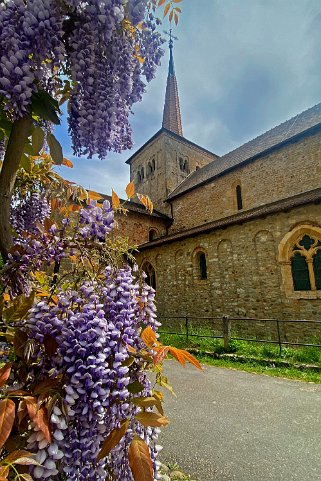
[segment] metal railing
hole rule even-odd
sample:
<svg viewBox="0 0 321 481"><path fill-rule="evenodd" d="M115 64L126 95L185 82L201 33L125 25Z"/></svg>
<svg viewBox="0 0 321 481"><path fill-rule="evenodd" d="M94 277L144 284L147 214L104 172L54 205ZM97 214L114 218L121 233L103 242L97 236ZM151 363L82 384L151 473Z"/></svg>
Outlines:
<svg viewBox="0 0 321 481"><path fill-rule="evenodd" d="M157 316L162 324L159 333L169 335L185 336L187 344L191 337L213 339L224 339L224 346L227 350L232 340L258 343L277 344L281 355L282 350L282 346L297 346L316 347L321 348L321 320L309 320L289 319L289 320L270 318L256 318L232 317L225 315L221 317L171 316ZM293 335L289 326L291 324L302 324L306 330L308 326L308 332L304 332L301 328L301 340L297 334L296 340L289 340ZM265 325L265 331L270 338L263 338L259 335L262 329L249 328L250 324L259 323ZM203 327L212 329L212 334L202 332ZM249 337L239 334L245 331L252 333ZM177 320L180 328L175 330L175 325L177 328ZM267 328L268 324L275 326L272 328ZM311 339L317 340L313 343ZM308 339L310 342L303 342Z"/></svg>

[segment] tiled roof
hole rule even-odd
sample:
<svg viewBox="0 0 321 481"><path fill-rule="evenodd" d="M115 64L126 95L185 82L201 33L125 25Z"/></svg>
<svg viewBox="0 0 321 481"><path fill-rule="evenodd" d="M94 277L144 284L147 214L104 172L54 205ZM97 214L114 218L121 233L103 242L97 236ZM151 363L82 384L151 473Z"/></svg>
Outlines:
<svg viewBox="0 0 321 481"><path fill-rule="evenodd" d="M151 215L142 204L131 201L125 201L124 199L120 199L121 204L125 204L125 208L129 210L130 211L135 212L146 215L163 219L171 222L172 220L170 217L154 209ZM99 194L104 198L102 199L108 200L111 204L112 200L111 196L103 194Z"/></svg>
<svg viewBox="0 0 321 481"><path fill-rule="evenodd" d="M201 151L207 155L217 159L218 157L216 154L202 147L174 132L163 127L158 131L149 139L135 152L126 160L126 164L131 164L132 161L143 152L144 149L159 137L163 134L169 135L175 139L188 145L196 149Z"/></svg>
<svg viewBox="0 0 321 481"><path fill-rule="evenodd" d="M297 137L314 130L321 124L321 102L315 106L301 113L287 121L261 135L228 153L200 169L196 170L168 196L168 201L180 195L199 186L232 169L258 157L263 154L288 142L295 139Z"/></svg>
<svg viewBox="0 0 321 481"><path fill-rule="evenodd" d="M138 247L140 251L177 241L190 237L206 233L233 225L253 220L283 211L287 211L293 208L312 203L321 203L321 188L320 188L302 193L268 204L245 211L240 212L234 215L223 218L197 226L193 228L160 238L154 241L143 244Z"/></svg>

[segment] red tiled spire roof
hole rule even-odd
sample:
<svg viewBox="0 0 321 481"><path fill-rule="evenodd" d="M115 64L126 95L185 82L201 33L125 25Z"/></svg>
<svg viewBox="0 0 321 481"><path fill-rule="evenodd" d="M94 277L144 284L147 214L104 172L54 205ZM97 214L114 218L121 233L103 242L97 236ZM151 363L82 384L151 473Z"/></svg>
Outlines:
<svg viewBox="0 0 321 481"><path fill-rule="evenodd" d="M179 101L178 90L174 67L173 52L172 54L173 45L173 41L171 37L170 38L169 46L170 50L170 56L168 73L163 114L163 118L162 127L163 127L181 136L183 136Z"/></svg>

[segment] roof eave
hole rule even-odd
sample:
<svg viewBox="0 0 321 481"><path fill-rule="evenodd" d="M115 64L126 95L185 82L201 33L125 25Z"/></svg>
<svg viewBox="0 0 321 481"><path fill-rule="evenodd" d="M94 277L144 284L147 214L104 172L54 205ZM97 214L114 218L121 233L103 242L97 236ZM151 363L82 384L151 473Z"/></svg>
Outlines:
<svg viewBox="0 0 321 481"><path fill-rule="evenodd" d="M288 144L297 142L302 138L309 135L312 135L320 130L321 130L321 123L320 123L302 132L271 147L259 153L244 160L238 164L230 167L216 175L212 176L205 180L196 184L185 190L176 194L174 193L169 195L165 200L165 202L170 202L174 199L179 197L195 189L212 182L216 179L227 174L232 171L237 169L262 157L279 149Z"/></svg>

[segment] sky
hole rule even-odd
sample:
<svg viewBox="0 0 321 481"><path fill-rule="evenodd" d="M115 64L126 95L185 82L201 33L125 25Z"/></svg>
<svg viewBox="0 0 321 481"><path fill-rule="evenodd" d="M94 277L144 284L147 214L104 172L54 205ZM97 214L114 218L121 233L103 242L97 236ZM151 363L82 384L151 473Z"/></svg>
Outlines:
<svg viewBox="0 0 321 481"><path fill-rule="evenodd" d="M178 38L174 46L175 69L179 92L184 137L221 156L228 152L321 101L321 0L183 0L180 4L182 11L179 25L173 27L173 32ZM169 53L165 44L165 55L153 81L148 85L142 101L135 105L132 121L134 149L118 154L111 154L104 160L73 157L65 112L60 126L56 128L55 134L62 144L64 155L74 162L74 169L58 168L61 175L90 189L110 195L112 187L119 195L124 196L124 190L129 180L129 167L125 162L132 154L161 128ZM160 30L170 28L165 20Z"/></svg>

